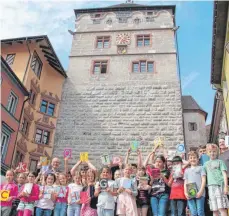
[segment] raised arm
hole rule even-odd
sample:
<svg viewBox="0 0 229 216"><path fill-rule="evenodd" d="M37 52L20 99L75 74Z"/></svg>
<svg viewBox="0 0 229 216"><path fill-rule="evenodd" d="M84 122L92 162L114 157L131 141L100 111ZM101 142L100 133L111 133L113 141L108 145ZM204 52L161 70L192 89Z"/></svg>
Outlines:
<svg viewBox="0 0 229 216"><path fill-rule="evenodd" d="M139 149L137 150L138 158L138 168L141 168L143 164L142 161L142 157L141 150Z"/></svg>
<svg viewBox="0 0 229 216"><path fill-rule="evenodd" d="M67 156L64 160L64 170L65 174L67 174L69 170L68 169L68 158Z"/></svg>
<svg viewBox="0 0 229 216"><path fill-rule="evenodd" d="M144 162L143 166L146 167L151 157L151 160L154 160L155 153L159 146L160 145L155 145L157 146L154 146L153 150L147 157Z"/></svg>
<svg viewBox="0 0 229 216"><path fill-rule="evenodd" d="M131 150L131 148L129 148L126 155L124 163L124 165L129 163L128 162L128 161Z"/></svg>
<svg viewBox="0 0 229 216"><path fill-rule="evenodd" d="M89 168L95 171L97 171L96 167L88 160L86 163L87 163Z"/></svg>
<svg viewBox="0 0 229 216"><path fill-rule="evenodd" d="M39 172L35 180L35 184L38 184L40 179L42 175L42 174L43 173Z"/></svg>
<svg viewBox="0 0 229 216"><path fill-rule="evenodd" d="M144 162L143 166L146 167L150 158L153 156L154 158L155 152L154 151L150 153L146 158Z"/></svg>
<svg viewBox="0 0 229 216"><path fill-rule="evenodd" d="M43 187L46 183L45 182L45 175L42 175L41 184Z"/></svg>
<svg viewBox="0 0 229 216"><path fill-rule="evenodd" d="M72 176L74 176L77 169L81 163L80 159L72 168L71 171L70 171Z"/></svg>

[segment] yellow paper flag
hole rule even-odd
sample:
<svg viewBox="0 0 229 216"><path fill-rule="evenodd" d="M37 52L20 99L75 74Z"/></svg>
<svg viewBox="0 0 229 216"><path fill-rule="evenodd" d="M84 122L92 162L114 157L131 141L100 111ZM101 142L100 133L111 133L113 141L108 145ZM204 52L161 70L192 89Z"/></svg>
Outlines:
<svg viewBox="0 0 229 216"><path fill-rule="evenodd" d="M42 166L44 166L48 165L48 162L47 157L40 157L40 162Z"/></svg>
<svg viewBox="0 0 229 216"><path fill-rule="evenodd" d="M152 141L154 142L154 146L157 147L158 146L162 146L163 144L164 138L162 137L158 137L154 139L156 140Z"/></svg>
<svg viewBox="0 0 229 216"><path fill-rule="evenodd" d="M81 152L80 155L80 160L83 162L87 162L88 160L88 152Z"/></svg>
<svg viewBox="0 0 229 216"><path fill-rule="evenodd" d="M7 201L9 197L10 191L8 190L0 190L0 200L3 201Z"/></svg>

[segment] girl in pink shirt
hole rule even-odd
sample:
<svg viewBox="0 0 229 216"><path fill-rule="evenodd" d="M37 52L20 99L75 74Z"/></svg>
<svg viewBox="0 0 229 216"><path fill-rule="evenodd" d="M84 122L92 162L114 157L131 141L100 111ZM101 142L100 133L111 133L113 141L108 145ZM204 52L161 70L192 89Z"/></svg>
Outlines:
<svg viewBox="0 0 229 216"><path fill-rule="evenodd" d="M67 209L67 203L68 193L69 189L67 185L67 179L65 174L61 173L59 175L59 182L60 184L55 186L55 190L57 195L56 204L54 210L54 216L62 216L66 215Z"/></svg>
<svg viewBox="0 0 229 216"><path fill-rule="evenodd" d="M9 216L12 208L12 200L16 198L18 193L18 189L17 185L13 182L14 176L14 172L12 170L8 170L6 173L6 178L7 182L1 185L0 188L2 190L10 191L9 192L9 196L7 200L5 201L1 201L1 215L4 216ZM2 195L3 197L3 194Z"/></svg>
<svg viewBox="0 0 229 216"><path fill-rule="evenodd" d="M20 193L19 193L18 197L20 200L20 202L18 206L18 216L32 216L33 214L34 206L34 202L38 200L39 198L39 186L33 182L35 182L35 172L30 172L28 176L28 183L27 183L23 185Z"/></svg>

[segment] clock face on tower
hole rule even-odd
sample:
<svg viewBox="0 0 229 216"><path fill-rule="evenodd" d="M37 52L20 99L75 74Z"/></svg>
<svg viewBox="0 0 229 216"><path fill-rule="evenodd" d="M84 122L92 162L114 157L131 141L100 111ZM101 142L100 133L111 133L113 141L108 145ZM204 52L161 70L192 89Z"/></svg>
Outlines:
<svg viewBox="0 0 229 216"><path fill-rule="evenodd" d="M130 34L126 33L121 33L117 35L116 40L116 44L119 45L126 45L130 44L131 38L130 39Z"/></svg>

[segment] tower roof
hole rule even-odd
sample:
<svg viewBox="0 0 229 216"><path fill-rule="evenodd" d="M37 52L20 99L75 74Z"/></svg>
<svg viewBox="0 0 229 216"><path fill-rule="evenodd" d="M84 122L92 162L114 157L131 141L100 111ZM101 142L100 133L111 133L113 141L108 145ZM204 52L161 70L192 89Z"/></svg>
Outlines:
<svg viewBox="0 0 229 216"><path fill-rule="evenodd" d="M106 7L109 8L120 8L131 7L129 8L138 7L148 7L146 5L142 5L133 3L121 3L123 4L119 4Z"/></svg>
<svg viewBox="0 0 229 216"><path fill-rule="evenodd" d="M206 120L208 113L201 108L192 96L182 96L182 104L183 110L184 112L191 111L198 112L198 111L202 113L203 113L203 114L205 117Z"/></svg>

